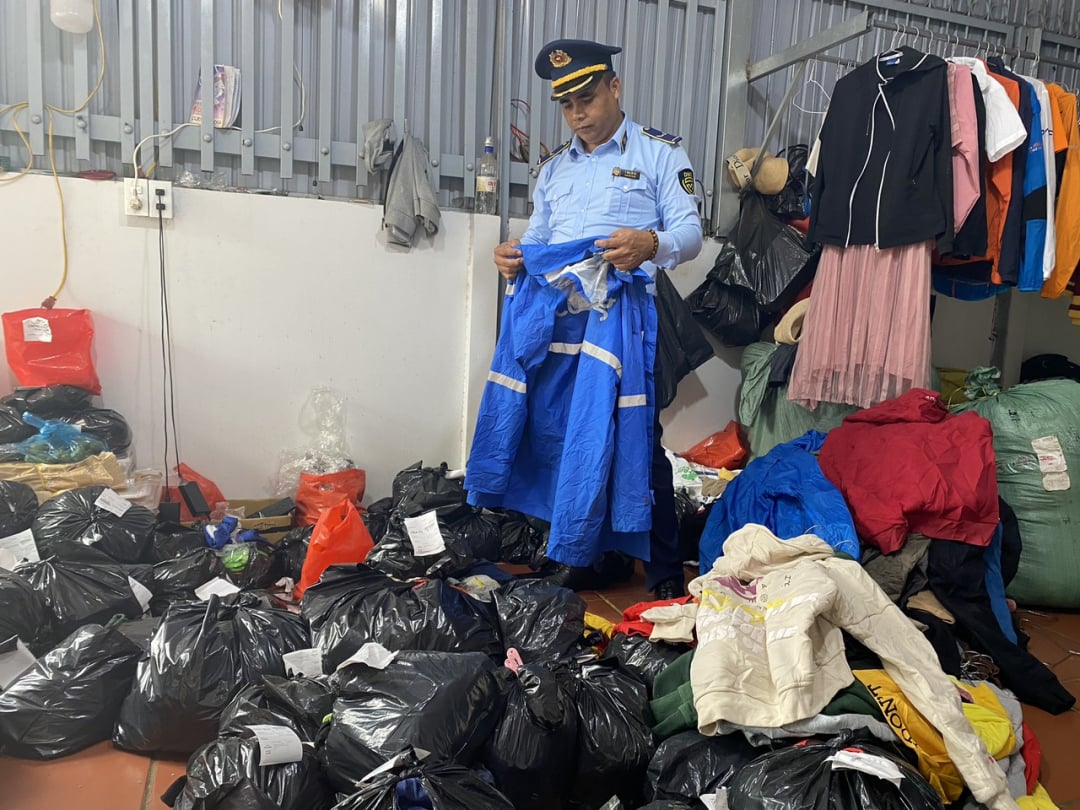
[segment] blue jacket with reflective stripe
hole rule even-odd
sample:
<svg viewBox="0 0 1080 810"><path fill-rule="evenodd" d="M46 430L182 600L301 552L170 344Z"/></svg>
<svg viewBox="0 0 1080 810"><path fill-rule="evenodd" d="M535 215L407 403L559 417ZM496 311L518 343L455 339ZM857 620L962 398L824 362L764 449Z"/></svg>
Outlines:
<svg viewBox="0 0 1080 810"><path fill-rule="evenodd" d="M657 324L652 282L641 269L626 274L606 266L607 292L589 307L587 287L575 273L556 274L598 254L594 237L551 246L522 245L526 269L506 291L500 335L481 403L464 483L472 505L511 508L552 522L547 552L549 558L571 565L590 565L604 550L617 549L648 560L652 498L650 481L654 403L652 371L655 357Z"/></svg>

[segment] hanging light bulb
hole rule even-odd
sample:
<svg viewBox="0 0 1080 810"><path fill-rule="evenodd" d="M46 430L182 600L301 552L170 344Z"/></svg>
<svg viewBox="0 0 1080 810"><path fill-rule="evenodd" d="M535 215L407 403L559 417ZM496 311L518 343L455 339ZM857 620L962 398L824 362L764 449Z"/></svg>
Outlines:
<svg viewBox="0 0 1080 810"><path fill-rule="evenodd" d="M94 26L94 0L50 0L50 20L58 28L64 31L76 34L87 34Z"/></svg>

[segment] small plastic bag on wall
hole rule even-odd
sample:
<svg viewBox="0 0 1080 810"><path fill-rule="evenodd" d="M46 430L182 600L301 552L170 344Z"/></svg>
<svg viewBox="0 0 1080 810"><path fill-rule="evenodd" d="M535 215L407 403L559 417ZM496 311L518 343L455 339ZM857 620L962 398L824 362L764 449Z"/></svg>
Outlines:
<svg viewBox="0 0 1080 810"><path fill-rule="evenodd" d="M37 308L4 313L2 317L4 337L8 364L21 386L46 386L64 384L77 386L99 395L101 387L92 359L91 352L94 330L90 311L85 309L51 309Z"/></svg>

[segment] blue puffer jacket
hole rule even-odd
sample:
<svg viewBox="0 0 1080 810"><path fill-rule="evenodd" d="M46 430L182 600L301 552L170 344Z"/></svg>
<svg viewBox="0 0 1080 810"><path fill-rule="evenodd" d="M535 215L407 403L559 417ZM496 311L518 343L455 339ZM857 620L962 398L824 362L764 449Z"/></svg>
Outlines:
<svg viewBox="0 0 1080 810"><path fill-rule="evenodd" d="M810 533L822 539L835 549L860 560L860 546L852 518L842 494L824 475L814 453L820 449L825 439L824 434L811 430L799 438L777 446L765 455L754 460L729 484L709 515L700 542L700 570L703 575L711 570L716 559L722 555L723 542L735 531L750 523L765 525L777 538L786 539Z"/></svg>
<svg viewBox="0 0 1080 810"><path fill-rule="evenodd" d="M472 505L511 508L552 522L547 554L551 559L571 565L589 565L605 550L617 549L648 560L652 500L650 480L654 399L652 371L656 348L656 316L652 282L641 269L625 274L607 266L599 274L594 237L551 246L522 245L526 270L507 288L501 330L481 404L464 483Z"/></svg>

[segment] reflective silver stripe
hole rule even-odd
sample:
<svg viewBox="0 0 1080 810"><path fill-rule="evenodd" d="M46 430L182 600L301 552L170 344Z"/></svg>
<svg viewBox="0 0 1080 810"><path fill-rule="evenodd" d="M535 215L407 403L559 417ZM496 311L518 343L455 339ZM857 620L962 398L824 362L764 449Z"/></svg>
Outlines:
<svg viewBox="0 0 1080 810"><path fill-rule="evenodd" d="M584 353L593 357L608 365L621 377L622 368L621 363L614 354L591 343L584 342L581 349Z"/></svg>
<svg viewBox="0 0 1080 810"><path fill-rule="evenodd" d="M557 342L549 344L549 352L571 355L576 355L580 353L582 349L582 343L572 344Z"/></svg>
<svg viewBox="0 0 1080 810"><path fill-rule="evenodd" d="M497 372L491 371L488 376L488 380L492 382L510 389L519 393L525 394L527 390L526 383L512 378Z"/></svg>
<svg viewBox="0 0 1080 810"><path fill-rule="evenodd" d="M619 408L623 408L641 406L645 406L647 402L646 394L622 396L618 397L617 405Z"/></svg>

